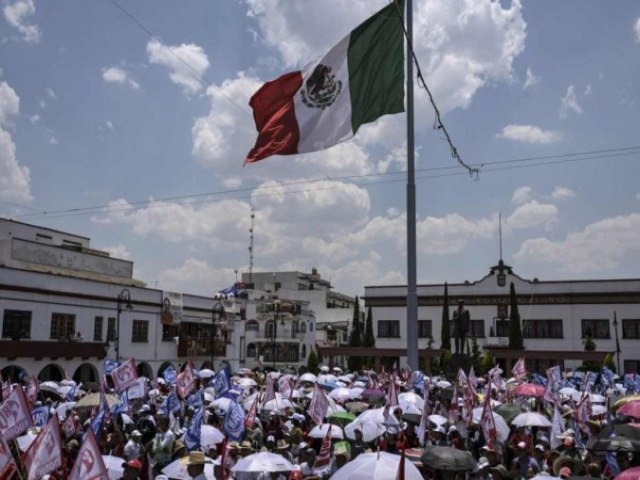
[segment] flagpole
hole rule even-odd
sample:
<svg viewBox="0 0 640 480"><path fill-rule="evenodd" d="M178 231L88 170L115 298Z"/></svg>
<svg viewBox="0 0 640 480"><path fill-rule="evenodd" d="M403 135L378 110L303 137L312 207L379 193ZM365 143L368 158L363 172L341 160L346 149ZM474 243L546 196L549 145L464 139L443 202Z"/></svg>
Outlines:
<svg viewBox="0 0 640 480"><path fill-rule="evenodd" d="M418 352L418 326L417 322L418 310L416 261L416 197L415 188L414 143L414 101L413 78L413 57L410 50L413 42L412 13L412 0L406 0L407 51L406 55L407 89L407 203L406 219L407 223L407 279L408 283L407 296L407 364L412 369L419 369Z"/></svg>

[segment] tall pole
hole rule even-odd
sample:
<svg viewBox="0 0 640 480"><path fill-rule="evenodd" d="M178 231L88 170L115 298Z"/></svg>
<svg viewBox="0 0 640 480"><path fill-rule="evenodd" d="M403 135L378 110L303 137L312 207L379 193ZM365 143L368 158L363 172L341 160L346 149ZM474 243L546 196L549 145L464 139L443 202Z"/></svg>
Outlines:
<svg viewBox="0 0 640 480"><path fill-rule="evenodd" d="M119 364L120 357L119 354L120 331L120 317L122 309L120 296L118 297L117 312L116 331L115 346L116 364Z"/></svg>
<svg viewBox="0 0 640 480"><path fill-rule="evenodd" d="M408 282L407 297L407 364L412 369L419 369L418 352L418 325L417 321L418 311L416 262L417 262L416 245L416 208L414 147L414 101L413 78L413 59L410 50L413 43L412 12L412 0L407 0L406 5L407 51L406 55L407 91L407 216L407 278Z"/></svg>
<svg viewBox="0 0 640 480"><path fill-rule="evenodd" d="M620 355L621 351L619 341L618 332L618 328L617 313L618 312L614 311L614 319L613 323L615 332L616 344L617 369L617 374L621 376L622 378L622 374L620 368Z"/></svg>

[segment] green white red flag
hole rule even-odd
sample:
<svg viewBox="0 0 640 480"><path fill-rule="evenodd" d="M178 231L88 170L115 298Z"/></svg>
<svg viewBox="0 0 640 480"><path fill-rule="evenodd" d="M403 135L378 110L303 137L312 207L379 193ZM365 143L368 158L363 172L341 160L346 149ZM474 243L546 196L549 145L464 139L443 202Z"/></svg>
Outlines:
<svg viewBox="0 0 640 480"><path fill-rule="evenodd" d="M312 63L300 71L288 73L275 80L266 83L253 95L250 101L258 134L255 145L246 158L245 163L256 162L272 155L289 155L316 151L328 148L351 138L363 124L372 122L386 114L404 112L404 89L403 18L404 0L396 0L369 18L343 39L319 60Z"/></svg>

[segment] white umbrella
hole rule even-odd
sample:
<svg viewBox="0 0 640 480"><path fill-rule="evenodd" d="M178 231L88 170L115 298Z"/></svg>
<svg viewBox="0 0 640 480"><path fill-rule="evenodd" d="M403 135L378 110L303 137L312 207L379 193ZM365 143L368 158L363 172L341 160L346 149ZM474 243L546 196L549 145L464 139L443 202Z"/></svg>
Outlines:
<svg viewBox="0 0 640 480"><path fill-rule="evenodd" d="M67 418L66 417L67 410L72 409L76 402L65 402L56 407L56 411L58 416L61 421L62 421Z"/></svg>
<svg viewBox="0 0 640 480"><path fill-rule="evenodd" d="M403 411L410 405L416 406L418 409L422 409L424 405L424 401L421 396L413 392L404 392L398 395L398 400L400 407Z"/></svg>
<svg viewBox="0 0 640 480"><path fill-rule="evenodd" d="M352 394L351 390L345 387L341 387L333 390L329 393L329 397L334 399L337 400L345 400L355 398Z"/></svg>
<svg viewBox="0 0 640 480"><path fill-rule="evenodd" d="M293 408L293 404L287 399L283 398L277 398L267 402L262 406L261 410L276 411L281 411L287 408Z"/></svg>
<svg viewBox="0 0 640 480"><path fill-rule="evenodd" d="M203 447L208 447L212 445L222 443L224 439L224 435L221 431L214 427L210 425L201 425L201 443Z"/></svg>
<svg viewBox="0 0 640 480"><path fill-rule="evenodd" d="M533 426L542 427L551 427L552 425L551 421L541 414L534 412L525 412L515 417L512 421L512 425L519 427Z"/></svg>
<svg viewBox="0 0 640 480"><path fill-rule="evenodd" d="M205 391L204 394L204 400L206 403L210 403L214 401L215 397L214 395L210 393Z"/></svg>
<svg viewBox="0 0 640 480"><path fill-rule="evenodd" d="M124 471L122 465L126 459L119 457L107 455L102 455L103 461L105 466L107 470L109 480L117 480L123 477Z"/></svg>
<svg viewBox="0 0 640 480"><path fill-rule="evenodd" d="M603 395L592 393L590 393L589 396L591 402L594 403L606 403L606 399Z"/></svg>
<svg viewBox="0 0 640 480"><path fill-rule="evenodd" d="M438 426L444 425L448 422L447 418L441 415L437 414L433 414L428 416L428 420Z"/></svg>
<svg viewBox="0 0 640 480"><path fill-rule="evenodd" d="M316 375L315 375L312 373L306 373L302 375L301 375L299 379L300 382L304 382L315 383L317 379Z"/></svg>
<svg viewBox="0 0 640 480"><path fill-rule="evenodd" d="M237 383L240 387L244 388L248 388L257 386L257 385L256 381L250 378L243 377L243 378L238 379Z"/></svg>
<svg viewBox="0 0 640 480"><path fill-rule="evenodd" d="M579 401L582 394L576 389L572 387L564 387L559 390L559 394L563 397L567 398L568 399L572 399L575 401Z"/></svg>
<svg viewBox="0 0 640 480"><path fill-rule="evenodd" d="M221 397L212 401L212 405L216 408L221 410L225 412L228 410L232 400L226 397ZM206 396L206 391L205 394Z"/></svg>
<svg viewBox="0 0 640 480"><path fill-rule="evenodd" d="M498 439L502 441L506 441L510 433L510 429L504 418L498 414L497 414L492 411L492 414L498 435ZM473 409L473 422L476 424L480 424L482 413L484 407L478 407Z"/></svg>
<svg viewBox="0 0 640 480"><path fill-rule="evenodd" d="M231 471L235 473L244 472L285 472L294 470L294 466L281 455L268 452L259 452L245 457L238 461Z"/></svg>
<svg viewBox="0 0 640 480"><path fill-rule="evenodd" d="M441 380L437 382L436 383L435 385L440 388L444 389L449 387L453 385L449 382L445 380Z"/></svg>
<svg viewBox="0 0 640 480"><path fill-rule="evenodd" d="M592 414L595 416L602 415L606 413L608 408L604 405L594 404L596 405L592 405Z"/></svg>
<svg viewBox="0 0 640 480"><path fill-rule="evenodd" d="M320 385L324 385L333 384L337 382L338 381L336 376L331 374L322 374L317 377L317 381Z"/></svg>
<svg viewBox="0 0 640 480"><path fill-rule="evenodd" d="M199 371L199 377L202 378L210 378L214 376L215 374L216 373L209 369L203 369Z"/></svg>
<svg viewBox="0 0 640 480"><path fill-rule="evenodd" d="M191 480L192 477L187 473L187 465L188 457L184 457L171 463L162 469L163 474L172 479L187 480ZM206 463L204 471L206 478L214 478L214 465L220 464L215 462L209 457L204 458L211 463Z"/></svg>
<svg viewBox="0 0 640 480"><path fill-rule="evenodd" d="M339 426L332 424L323 424L315 427L309 432L308 436L312 438L324 438L331 427L330 437L333 439L344 439L344 434L342 430Z"/></svg>
<svg viewBox="0 0 640 480"><path fill-rule="evenodd" d="M349 389L350 391L352 396L350 397L353 399L359 398L364 390L366 388L353 386Z"/></svg>
<svg viewBox="0 0 640 480"><path fill-rule="evenodd" d="M346 464L335 473L330 480L386 480L396 478L402 456L385 452L359 454L357 458ZM422 480L422 475L415 465L407 458L404 459L405 474L404 478L407 480Z"/></svg>
<svg viewBox="0 0 640 480"><path fill-rule="evenodd" d="M366 410L359 414L356 420L363 422L371 422L381 424L385 423L385 418L384 413L385 407L381 407L379 408Z"/></svg>
<svg viewBox="0 0 640 480"><path fill-rule="evenodd" d="M355 430L358 429L362 432L364 442L370 442L381 436L386 432L386 428L382 424L371 421L364 421L354 420L345 426L345 434L348 439L355 440Z"/></svg>
<svg viewBox="0 0 640 480"><path fill-rule="evenodd" d="M59 393L59 386L55 382L49 381L45 381L40 384L39 387L40 390L46 391L57 394Z"/></svg>

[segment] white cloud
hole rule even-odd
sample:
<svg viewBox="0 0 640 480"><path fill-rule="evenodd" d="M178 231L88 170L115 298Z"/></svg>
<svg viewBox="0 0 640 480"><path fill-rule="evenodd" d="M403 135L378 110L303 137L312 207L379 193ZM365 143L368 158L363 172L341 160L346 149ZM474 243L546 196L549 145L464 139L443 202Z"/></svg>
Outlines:
<svg viewBox="0 0 640 480"><path fill-rule="evenodd" d="M640 214L633 214L604 219L593 223L585 227L582 231L569 233L563 240L555 241L543 237L526 240L521 246L514 258L519 261L538 264L547 263L557 266L559 270L573 273L600 272L617 267L626 255L636 255L640 249Z"/></svg>
<svg viewBox="0 0 640 480"><path fill-rule="evenodd" d="M55 99L57 98L57 95L54 90L50 87L47 87L46 86L45 91L50 98Z"/></svg>
<svg viewBox="0 0 640 480"><path fill-rule="evenodd" d="M182 86L185 93L190 94L197 93L201 88L201 79L204 74L210 65L206 54L203 48L194 44L184 44L173 46L165 45L154 39L147 44L147 52L150 64L158 64L167 67L170 71L169 76L173 83Z"/></svg>
<svg viewBox="0 0 640 480"><path fill-rule="evenodd" d="M540 77L536 76L532 71L531 68L527 68L526 74L526 78L524 83L523 86L524 90L534 86L535 85L540 82Z"/></svg>
<svg viewBox="0 0 640 480"><path fill-rule="evenodd" d="M428 217L418 222L417 231L419 250L432 254L449 254L461 251L473 238L490 238L496 234L498 223L497 214L487 218L481 218L476 220L468 219L454 212L441 218L433 217Z"/></svg>
<svg viewBox="0 0 640 480"><path fill-rule="evenodd" d="M107 251L113 259L114 258L126 260L132 260L132 254L124 244L116 244L118 245L103 247L101 250Z"/></svg>
<svg viewBox="0 0 640 480"><path fill-rule="evenodd" d="M508 230L521 229L544 225L548 228L554 224L557 220L558 208L552 204L542 204L535 200L533 200L517 207L514 211L506 220L505 225Z"/></svg>
<svg viewBox="0 0 640 480"><path fill-rule="evenodd" d="M551 130L545 130L533 125L517 125L511 124L504 127L501 133L497 134L496 137L513 141L517 141L527 143L536 143L545 144L554 143L560 141L562 137L562 133Z"/></svg>
<svg viewBox="0 0 640 480"><path fill-rule="evenodd" d="M634 27L635 39L636 43L640 43L640 18L637 18L635 22Z"/></svg>
<svg viewBox="0 0 640 480"><path fill-rule="evenodd" d="M105 127L109 130L113 132L115 131L115 129L113 123L109 120L108 119L105 123Z"/></svg>
<svg viewBox="0 0 640 480"><path fill-rule="evenodd" d="M13 88L3 81L0 85L0 200L22 203L29 202L32 198L30 191L30 170L25 166L19 165L18 159L16 153L16 147L11 135L8 130L11 121L13 117L19 115L19 104L20 100Z"/></svg>
<svg viewBox="0 0 640 480"><path fill-rule="evenodd" d="M531 187L527 186L517 187L512 196L511 202L517 205L523 204L528 202L535 198L535 192Z"/></svg>
<svg viewBox="0 0 640 480"><path fill-rule="evenodd" d="M113 67L103 68L102 73L102 77L104 81L110 83L114 83L122 85L127 85L135 89L139 89L139 84L134 80L130 77L129 73L122 68L113 66Z"/></svg>
<svg viewBox="0 0 640 480"><path fill-rule="evenodd" d="M22 34L23 40L29 43L37 43L40 41L41 35L40 31L37 25L28 23L29 17L35 14L35 5L33 0L13 0L15 1L10 1L5 5L3 10L4 16L8 23Z"/></svg>
<svg viewBox="0 0 640 480"><path fill-rule="evenodd" d="M554 190L551 195L552 200L563 200L576 197L576 193L568 188L560 186L556 186Z"/></svg>
<svg viewBox="0 0 640 480"><path fill-rule="evenodd" d="M187 292L191 294L197 294L211 296L216 292L232 284L235 280L235 275L234 268L218 268L211 265L205 261L193 258L189 258L181 265L177 267L168 269L160 273L158 281L158 287L165 290Z"/></svg>
<svg viewBox="0 0 640 480"><path fill-rule="evenodd" d="M41 118L39 114L35 114L29 117L29 121L34 125L37 123L41 120Z"/></svg>
<svg viewBox="0 0 640 480"><path fill-rule="evenodd" d="M572 111L578 114L581 114L583 110L579 104L575 91L575 85L571 85L567 88L567 92L561 100L560 114L560 118L566 118L569 112Z"/></svg>
<svg viewBox="0 0 640 480"><path fill-rule="evenodd" d="M587 84L584 91L584 96L590 96L592 93L592 86L589 84Z"/></svg>
<svg viewBox="0 0 640 480"><path fill-rule="evenodd" d="M491 80L512 80L513 60L523 51L526 31L519 0L514 0L506 7L503 2L484 0L471 1L461 0L435 0L421 3L414 13L414 44L425 75L442 111L446 112L456 108L468 106L476 91ZM265 43L277 49L288 68L305 64L326 51L377 9L385 6L387 2L381 0L375 3L368 0L326 0L322 2L297 2L294 8L287 0L248 0L249 14L256 19ZM300 18L312 18L313 22L307 22L300 29Z"/></svg>

